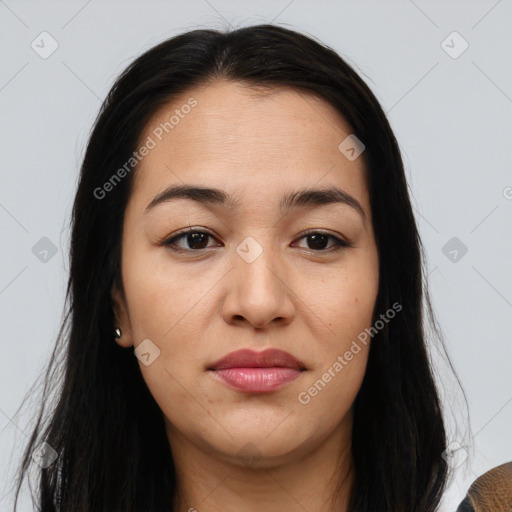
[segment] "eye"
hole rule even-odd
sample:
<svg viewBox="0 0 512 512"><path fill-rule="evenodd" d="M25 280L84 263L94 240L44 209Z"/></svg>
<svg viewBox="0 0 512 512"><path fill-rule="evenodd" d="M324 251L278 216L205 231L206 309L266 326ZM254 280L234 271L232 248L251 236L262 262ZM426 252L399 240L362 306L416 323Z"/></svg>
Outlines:
<svg viewBox="0 0 512 512"><path fill-rule="evenodd" d="M164 245L177 252L197 252L205 248L205 244L209 238L213 238L213 235L205 231L189 229L188 229L163 242ZM185 243L189 244L189 248L183 248L176 244L175 241L185 238Z"/></svg>
<svg viewBox="0 0 512 512"><path fill-rule="evenodd" d="M310 231L298 239L299 240L306 239L309 244L313 246L308 248L314 252L334 252L347 247L352 247L349 243L335 236L325 232L319 231ZM334 245L328 250L323 246L327 243L330 238L334 241Z"/></svg>

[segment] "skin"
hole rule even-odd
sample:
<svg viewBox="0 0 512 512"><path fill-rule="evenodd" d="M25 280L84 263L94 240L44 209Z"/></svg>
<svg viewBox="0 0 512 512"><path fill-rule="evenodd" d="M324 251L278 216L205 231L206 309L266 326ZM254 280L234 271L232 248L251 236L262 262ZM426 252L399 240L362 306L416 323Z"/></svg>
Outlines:
<svg viewBox="0 0 512 512"><path fill-rule="evenodd" d="M161 352L148 367L138 360L142 375L165 417L167 433L178 476L178 490L174 511L313 511L326 512L341 476L344 482L336 510L347 510L348 494L354 479L350 449L352 426L351 408L365 374L369 345L361 345L362 350L305 406L297 400L300 392L306 392L371 323L379 285L378 256L371 221L371 212L362 156L351 162L337 148L352 130L329 104L309 94L281 87L266 95L257 95L245 85L219 80L207 86L190 90L159 110L147 125L141 141L193 96L199 102L138 165L131 197L125 211L122 244L122 289L113 286L112 295L122 338L116 341L123 347L137 346L148 338ZM216 380L205 367L228 353L244 347L260 351L270 347L285 350L304 362L307 370L279 390L263 395L241 393ZM155 196L170 185L185 183L220 188L239 199L240 207L232 211L179 198L159 205L144 214L145 208ZM333 204L297 209L283 215L277 204L286 193L306 187L338 186L359 201L365 213L365 219L350 205ZM158 242L189 226L212 234L195 245L186 235L173 242L190 253L177 253ZM250 264L235 251L247 236L253 237L264 252ZM333 253L334 239L329 238L317 245L302 233L311 229L320 230L352 244ZM253 460L239 456L252 448Z"/></svg>

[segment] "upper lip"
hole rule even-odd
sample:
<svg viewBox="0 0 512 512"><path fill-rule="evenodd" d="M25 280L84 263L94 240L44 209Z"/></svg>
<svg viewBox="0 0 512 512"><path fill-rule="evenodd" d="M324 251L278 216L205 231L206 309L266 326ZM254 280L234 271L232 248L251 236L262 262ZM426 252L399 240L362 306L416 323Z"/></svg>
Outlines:
<svg viewBox="0 0 512 512"><path fill-rule="evenodd" d="M243 349L232 352L228 354L224 357L209 365L208 370L219 370L231 368L259 368L276 367L295 368L301 370L305 370L306 368L303 362L299 360L287 352L277 349L272 348L259 352L254 351L250 349Z"/></svg>

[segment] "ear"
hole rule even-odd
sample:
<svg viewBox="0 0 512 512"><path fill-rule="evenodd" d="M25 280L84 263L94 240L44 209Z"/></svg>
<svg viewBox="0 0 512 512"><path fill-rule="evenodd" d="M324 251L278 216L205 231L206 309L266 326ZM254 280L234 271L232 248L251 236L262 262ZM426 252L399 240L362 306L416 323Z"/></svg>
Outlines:
<svg viewBox="0 0 512 512"><path fill-rule="evenodd" d="M115 318L115 324L112 329L113 330L118 327L122 330L122 335L119 339L114 337L114 341L122 347L127 348L133 345L133 336L124 294L124 292L115 281L111 290L112 306Z"/></svg>

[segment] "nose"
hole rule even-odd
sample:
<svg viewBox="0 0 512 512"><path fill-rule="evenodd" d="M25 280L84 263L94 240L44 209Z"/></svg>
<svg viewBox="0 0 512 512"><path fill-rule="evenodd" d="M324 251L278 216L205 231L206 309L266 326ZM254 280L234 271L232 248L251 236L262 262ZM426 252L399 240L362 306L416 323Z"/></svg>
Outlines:
<svg viewBox="0 0 512 512"><path fill-rule="evenodd" d="M233 263L235 267L228 275L228 291L221 310L224 320L231 325L239 325L247 321L254 329L265 329L275 324L288 325L292 320L295 312L294 295L290 278L283 265L270 247L263 248L262 253L253 261L247 260L236 252L233 257Z"/></svg>

